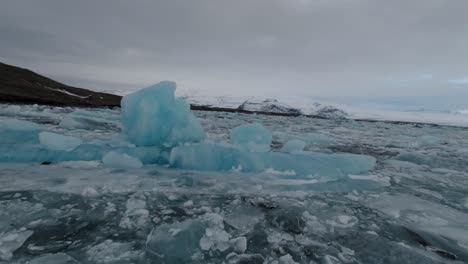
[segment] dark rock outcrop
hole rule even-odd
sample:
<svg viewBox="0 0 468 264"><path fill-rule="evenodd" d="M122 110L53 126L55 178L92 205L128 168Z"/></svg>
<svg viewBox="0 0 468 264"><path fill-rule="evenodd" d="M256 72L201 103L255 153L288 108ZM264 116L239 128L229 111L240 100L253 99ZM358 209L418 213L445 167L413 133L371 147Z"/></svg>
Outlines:
<svg viewBox="0 0 468 264"><path fill-rule="evenodd" d="M40 104L62 106L104 107L111 107L120 106L121 97L116 95L96 92L80 88L72 87L50 79L35 73L29 70L1 63L0 64L0 102L20 104Z"/></svg>

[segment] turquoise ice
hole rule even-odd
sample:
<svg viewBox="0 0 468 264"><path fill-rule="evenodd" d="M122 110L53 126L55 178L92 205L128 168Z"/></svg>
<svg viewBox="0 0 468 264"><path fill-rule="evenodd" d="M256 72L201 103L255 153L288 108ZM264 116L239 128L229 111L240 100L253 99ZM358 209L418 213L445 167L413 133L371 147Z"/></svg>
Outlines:
<svg viewBox="0 0 468 264"><path fill-rule="evenodd" d="M294 139L289 141L282 147L281 152L290 153L304 150L304 149L306 146L306 142L303 141L298 139Z"/></svg>
<svg viewBox="0 0 468 264"><path fill-rule="evenodd" d="M238 145L243 146L253 151L261 152L265 152L270 150L270 146L272 141L272 136L271 132L259 123L253 123L251 124L243 125L232 129L230 132L231 143Z"/></svg>
<svg viewBox="0 0 468 264"><path fill-rule="evenodd" d="M40 126L32 122L14 119L7 119L5 120L0 120L0 146L19 144L34 143L39 143L38 133L40 132Z"/></svg>
<svg viewBox="0 0 468 264"><path fill-rule="evenodd" d="M338 178L352 174L364 174L369 172L376 164L376 159L371 156L351 154L329 154L309 152L302 152L299 154L290 154L275 152L269 152L263 153L253 152L234 146L215 144L192 144L173 148L170 157L170 164L172 167L197 170L216 171L224 171L233 169L237 169L246 172L259 172L271 169L278 171L294 171L297 176L324 176L330 178Z"/></svg>
<svg viewBox="0 0 468 264"><path fill-rule="evenodd" d="M164 81L154 85L143 89L126 96L122 100L121 105L122 109L121 116L124 130L131 142L139 146L164 146L169 147L188 142L197 142L202 141L205 137L204 132L199 122L191 112L189 104L180 98L175 98L176 82Z"/></svg>
<svg viewBox="0 0 468 264"><path fill-rule="evenodd" d="M140 168L142 167L142 163L140 160L125 153L120 153L113 151L112 151L103 156L103 163L108 166L111 167L125 169L135 169Z"/></svg>
<svg viewBox="0 0 468 264"><path fill-rule="evenodd" d="M82 144L82 140L78 138L59 134L50 132L43 132L39 133L39 138L40 144L44 146L49 149L55 150L59 150L70 151L74 149L81 144Z"/></svg>

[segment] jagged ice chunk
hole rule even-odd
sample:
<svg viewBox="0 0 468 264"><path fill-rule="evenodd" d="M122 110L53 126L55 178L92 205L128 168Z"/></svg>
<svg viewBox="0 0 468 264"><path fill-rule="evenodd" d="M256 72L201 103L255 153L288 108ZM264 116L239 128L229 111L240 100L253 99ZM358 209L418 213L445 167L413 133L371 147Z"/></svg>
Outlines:
<svg viewBox="0 0 468 264"><path fill-rule="evenodd" d="M164 146L169 147L188 142L197 142L202 141L205 137L204 132L199 122L191 112L189 104L180 98L175 98L174 94L176 87L176 82L164 81L154 85L143 89L128 95L123 98L121 104L121 116L124 129L130 141L139 146Z"/></svg>

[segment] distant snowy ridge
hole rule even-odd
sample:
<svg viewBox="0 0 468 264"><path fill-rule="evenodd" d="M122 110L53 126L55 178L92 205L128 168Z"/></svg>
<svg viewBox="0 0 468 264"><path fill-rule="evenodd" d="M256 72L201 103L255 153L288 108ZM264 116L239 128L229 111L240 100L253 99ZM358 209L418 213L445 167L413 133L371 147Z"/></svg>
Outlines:
<svg viewBox="0 0 468 264"><path fill-rule="evenodd" d="M325 105L318 103L314 103L312 109L309 109L309 115L313 115L328 119L343 119L348 118L349 114L343 110L331 105Z"/></svg>
<svg viewBox="0 0 468 264"><path fill-rule="evenodd" d="M220 97L204 96L197 96L185 95L184 98L191 104L197 106L205 106L211 108L220 108L231 109L235 111L239 109L252 112L262 113L269 112L274 114L297 115L292 113L299 111L301 115L317 117L328 119L344 119L386 121L392 121L410 123L421 123L456 126L468 127L468 109L464 109L454 112L426 111L409 111L385 110L372 108L358 107L343 104L321 103L315 101L309 98L295 96L278 99L267 99L255 97L236 97L224 96Z"/></svg>
<svg viewBox="0 0 468 264"><path fill-rule="evenodd" d="M238 108L238 109L247 111L258 112L284 113L287 113L293 115L299 115L303 114L301 110L280 102L276 99L267 99L259 102L257 101L247 100L241 104Z"/></svg>
<svg viewBox="0 0 468 264"><path fill-rule="evenodd" d="M297 106L291 106L291 104L275 99L270 98L268 99L261 99L253 97L229 97L225 96L221 97L181 96L191 104L197 106L203 106L213 108L220 108L258 113L262 113L281 114L295 116L301 115L318 117L328 119L341 119L346 118L350 115L345 111L334 106L315 102L311 102L307 104L302 103Z"/></svg>

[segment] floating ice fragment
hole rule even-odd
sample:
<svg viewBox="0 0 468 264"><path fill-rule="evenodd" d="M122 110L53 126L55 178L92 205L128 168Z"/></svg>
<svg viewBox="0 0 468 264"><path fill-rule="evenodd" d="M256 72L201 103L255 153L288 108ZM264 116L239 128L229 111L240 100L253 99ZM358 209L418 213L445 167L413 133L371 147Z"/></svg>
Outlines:
<svg viewBox="0 0 468 264"><path fill-rule="evenodd" d="M76 264L80 263L68 255L64 253L57 253L55 254L45 254L36 258L35 258L28 262L28 264Z"/></svg>
<svg viewBox="0 0 468 264"><path fill-rule="evenodd" d="M238 253L243 253L246 251L247 247L247 241L246 237L239 237L230 240L231 246L234 251Z"/></svg>
<svg viewBox="0 0 468 264"><path fill-rule="evenodd" d="M193 207L194 204L192 200L190 200L186 201L183 205L184 207L189 208Z"/></svg>
<svg viewBox="0 0 468 264"><path fill-rule="evenodd" d="M297 262L295 262L291 255L287 254L288 255L285 255L279 258L278 263L281 264L300 264Z"/></svg>
<svg viewBox="0 0 468 264"><path fill-rule="evenodd" d="M227 264L261 264L266 263L262 255L258 254L240 254L238 255L234 253L227 255Z"/></svg>
<svg viewBox="0 0 468 264"><path fill-rule="evenodd" d="M240 231L242 233L247 233L254 229L255 225L261 222L265 217L263 212L257 207L252 206L241 206L234 209L229 213L225 216L224 220L226 223Z"/></svg>
<svg viewBox="0 0 468 264"><path fill-rule="evenodd" d="M201 238L199 243L201 249L205 251L212 250L218 250L223 252L231 246L229 244L230 234L224 230L223 217L218 214L212 213L207 213L204 217L205 221L207 222L208 226L205 230L205 235Z"/></svg>
<svg viewBox="0 0 468 264"><path fill-rule="evenodd" d="M143 229L149 221L149 212L146 208L146 204L145 200L139 199L133 197L128 199L126 205L126 210L119 224L120 228L131 229Z"/></svg>
<svg viewBox="0 0 468 264"><path fill-rule="evenodd" d="M193 255L199 252L199 242L205 232L206 224L199 220L186 220L186 221L170 224L163 224L152 230L147 239L146 246L146 251L155 257L155 263L158 259L162 263L186 263L190 262ZM175 234L173 230L179 230Z"/></svg>
<svg viewBox="0 0 468 264"><path fill-rule="evenodd" d="M0 120L0 146L5 145L28 144L28 143L35 144L39 142L38 136L39 130L39 126L36 124L31 122L13 119L9 119L5 120Z"/></svg>
<svg viewBox="0 0 468 264"><path fill-rule="evenodd" d="M342 262L339 259L333 256L329 255L325 255L322 260L324 264L339 264Z"/></svg>
<svg viewBox="0 0 468 264"><path fill-rule="evenodd" d="M122 108L121 113L123 127L131 142L139 146L172 146L187 142L197 142L202 141L205 137L204 132L199 122L191 112L189 104L180 98L175 98L174 94L176 87L176 82L164 81L152 86L148 87L128 95L123 98L121 104Z"/></svg>
<svg viewBox="0 0 468 264"><path fill-rule="evenodd" d="M56 150L60 150L69 151L73 150L82 143L81 139L79 139L75 137L62 135L50 132L43 132L39 133L39 139L41 144L45 146L49 149Z"/></svg>
<svg viewBox="0 0 468 264"><path fill-rule="evenodd" d="M330 220L327 221L328 224L335 227L344 228L349 228L353 226L358 223L358 219L356 217L347 215L341 215L334 217L334 219Z"/></svg>
<svg viewBox="0 0 468 264"><path fill-rule="evenodd" d="M13 257L13 253L22 246L25 241L33 234L33 231L28 230L22 227L21 229L9 231L10 232L0 233L0 260L9 261Z"/></svg>
<svg viewBox="0 0 468 264"><path fill-rule="evenodd" d="M39 126L35 123L27 121L12 119L9 119L5 120L1 120L0 123L0 129L2 129L14 131L35 131L39 130Z"/></svg>
<svg viewBox="0 0 468 264"><path fill-rule="evenodd" d="M234 168L242 168L242 172L260 172L271 168L277 171L295 171L297 176L312 176L316 175L329 177L330 179L343 177L352 174L364 174L374 167L376 159L370 156L351 154L328 154L309 152L305 152L295 155L273 152L262 153L250 152L246 150L240 149L234 146L210 144L195 144L193 145L180 146L172 149L170 157L170 164L172 167L188 169L212 171L228 171Z"/></svg>
<svg viewBox="0 0 468 264"><path fill-rule="evenodd" d="M303 141L298 139L294 139L289 141L282 147L281 151L283 152L290 153L304 150L305 146L306 146L306 142Z"/></svg>
<svg viewBox="0 0 468 264"><path fill-rule="evenodd" d="M232 129L230 133L230 138L232 144L244 146L248 148L249 150L259 152L266 152L270 150L270 146L272 141L272 136L271 132L260 124L256 123L244 125Z"/></svg>
<svg viewBox="0 0 468 264"><path fill-rule="evenodd" d="M93 263L122 263L120 264L129 263L135 263L141 261L143 257L143 252L138 250L134 250L133 247L134 247L132 243L127 243L115 242L111 240L106 240L99 244L94 246L87 251L88 259Z"/></svg>
<svg viewBox="0 0 468 264"><path fill-rule="evenodd" d="M69 117L65 117L59 124L60 127L62 127L71 129L76 128L80 128L84 126L79 122L74 119L75 118Z"/></svg>
<svg viewBox="0 0 468 264"><path fill-rule="evenodd" d="M142 162L137 158L128 155L124 153L120 153L112 151L106 154L103 158L103 163L108 166L111 167L125 169L132 169L141 168L142 166Z"/></svg>
<svg viewBox="0 0 468 264"><path fill-rule="evenodd" d="M84 188L81 194L83 195L81 196L88 197L95 197L99 195L99 194L94 188L87 186L89 187Z"/></svg>

